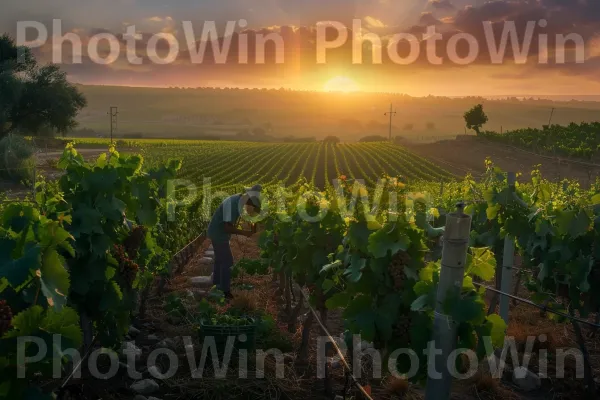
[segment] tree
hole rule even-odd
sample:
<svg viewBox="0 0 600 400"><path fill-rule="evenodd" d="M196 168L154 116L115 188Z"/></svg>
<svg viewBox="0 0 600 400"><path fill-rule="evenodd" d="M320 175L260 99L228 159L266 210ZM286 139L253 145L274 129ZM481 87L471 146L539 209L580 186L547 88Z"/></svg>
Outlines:
<svg viewBox="0 0 600 400"><path fill-rule="evenodd" d="M28 48L24 47L18 47L12 38L4 34L0 39L0 138L17 131L25 132L36 135L43 131L56 131L63 134L76 126L75 118L78 112L87 105L84 97L75 86L67 81L66 74L55 65L49 65L39 66Z"/></svg>
<svg viewBox="0 0 600 400"><path fill-rule="evenodd" d="M483 109L483 104L478 104L470 110L464 114L464 118L466 123L466 128L475 130L476 134L479 135L481 127L488 122L488 118Z"/></svg>

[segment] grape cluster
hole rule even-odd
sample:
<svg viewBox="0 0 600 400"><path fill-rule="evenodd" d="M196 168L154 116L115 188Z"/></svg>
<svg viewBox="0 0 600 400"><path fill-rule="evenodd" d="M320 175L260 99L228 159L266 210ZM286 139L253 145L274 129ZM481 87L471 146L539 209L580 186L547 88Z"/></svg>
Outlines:
<svg viewBox="0 0 600 400"><path fill-rule="evenodd" d="M132 287L134 281L136 277L139 268L138 264L131 260L123 245L115 245L114 255L119 264L119 272L129 287Z"/></svg>
<svg viewBox="0 0 600 400"><path fill-rule="evenodd" d="M123 244L126 252L131 259L137 256L138 252L142 245L146 233L146 229L143 225L139 225L134 227L128 237L124 240Z"/></svg>
<svg viewBox="0 0 600 400"><path fill-rule="evenodd" d="M5 300L0 300L0 336L4 335L11 327L11 323L13 316L12 311L10 307Z"/></svg>
<svg viewBox="0 0 600 400"><path fill-rule="evenodd" d="M404 267L408 265L411 260L410 256L406 252L400 251L393 257L388 269L394 284L394 288L398 291L402 291L404 287L406 276L404 272Z"/></svg>

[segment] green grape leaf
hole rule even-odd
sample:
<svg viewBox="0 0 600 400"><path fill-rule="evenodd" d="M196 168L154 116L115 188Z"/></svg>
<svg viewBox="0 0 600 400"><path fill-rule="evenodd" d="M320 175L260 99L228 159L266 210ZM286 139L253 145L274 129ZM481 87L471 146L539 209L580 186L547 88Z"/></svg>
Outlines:
<svg viewBox="0 0 600 400"><path fill-rule="evenodd" d="M473 283L473 278L469 276L465 276L463 280L462 291L476 290L476 288L474 284Z"/></svg>
<svg viewBox="0 0 600 400"><path fill-rule="evenodd" d="M420 280L425 281L431 281L433 280L433 276L435 272L439 272L440 268L440 264L435 262L429 262L424 268L419 271L419 276Z"/></svg>
<svg viewBox="0 0 600 400"><path fill-rule="evenodd" d="M79 347L82 342L82 333L80 327L80 323L79 316L75 310L69 307L64 307L59 311L54 311L53 309L49 309L40 327L40 328L46 332L54 334L59 334L70 341L70 344L75 347Z"/></svg>
<svg viewBox="0 0 600 400"><path fill-rule="evenodd" d="M149 207L144 207L137 210L136 214L139 220L142 225L152 226L156 224L158 221L157 215L155 211L148 206Z"/></svg>
<svg viewBox="0 0 600 400"><path fill-rule="evenodd" d="M361 250L365 247L364 244L369 242L369 237L371 233L368 228L366 222L355 222L351 223L348 229L348 235L349 241L351 246Z"/></svg>
<svg viewBox="0 0 600 400"><path fill-rule="evenodd" d="M15 260L10 260L10 253L3 253L0 257L0 276L4 276L12 287L18 287L26 281L31 272L39 268L41 261L41 247L37 245L33 246L30 245L25 251L22 257ZM0 249L11 249L9 241L5 240L0 240Z"/></svg>
<svg viewBox="0 0 600 400"><path fill-rule="evenodd" d="M366 265L366 259L362 258L357 254L353 254L351 259L351 263L344 273L344 275L348 276L351 282L358 282L362 276L362 271Z"/></svg>
<svg viewBox="0 0 600 400"><path fill-rule="evenodd" d="M431 281L428 282L424 281L419 281L414 285L413 290L417 296L426 295L428 295L434 292L435 292L436 288L433 282Z"/></svg>
<svg viewBox="0 0 600 400"><path fill-rule="evenodd" d="M20 203L10 204L5 208L0 216L1 218L2 225L18 233L22 232L22 231L34 221L36 221L40 218L38 210L32 206L24 205Z"/></svg>
<svg viewBox="0 0 600 400"><path fill-rule="evenodd" d="M332 263L324 265L321 269L320 272L320 274L326 274L329 272L334 270L343 265L342 261L341 260L337 260Z"/></svg>
<svg viewBox="0 0 600 400"><path fill-rule="evenodd" d="M485 319L486 314L484 301L478 295L473 293L462 296L448 295L444 304L444 311L448 314L458 323L465 322L472 322L477 324Z"/></svg>
<svg viewBox="0 0 600 400"><path fill-rule="evenodd" d="M491 280L495 276L496 264L496 260L492 251L488 248L472 248L467 256L467 261L466 274L475 276L487 281Z"/></svg>
<svg viewBox="0 0 600 400"><path fill-rule="evenodd" d="M378 230L382 228L382 226L377 220L373 218L369 218L367 224L367 228L372 231Z"/></svg>
<svg viewBox="0 0 600 400"><path fill-rule="evenodd" d="M537 235L541 236L545 236L551 232L551 228L549 222L546 220L541 219L537 219L535 222L535 231Z"/></svg>
<svg viewBox="0 0 600 400"><path fill-rule="evenodd" d="M504 344L504 340L506 333L507 326L505 322L498 314L492 314L486 317L486 323L489 327L489 331L490 335L493 345L497 348L502 348Z"/></svg>
<svg viewBox="0 0 600 400"><path fill-rule="evenodd" d="M97 157L95 166L101 169L105 167L107 163L107 153L102 153Z"/></svg>
<svg viewBox="0 0 600 400"><path fill-rule="evenodd" d="M333 280L329 279L324 279L321 286L324 292L326 293L330 291L334 286L334 284Z"/></svg>
<svg viewBox="0 0 600 400"><path fill-rule="evenodd" d="M540 202L545 203L549 202L552 198L551 193L552 195L552 189L549 184L545 183L539 185L538 196Z"/></svg>
<svg viewBox="0 0 600 400"><path fill-rule="evenodd" d="M411 305L411 310L414 311L420 311L424 309L425 307L429 305L429 301L430 297L428 294L423 294L414 301Z"/></svg>
<svg viewBox="0 0 600 400"><path fill-rule="evenodd" d="M347 306L351 299L350 294L345 292L340 292L342 293L337 293L332 296L328 299L327 300L325 304L328 309L332 309L343 308Z"/></svg>
<svg viewBox="0 0 600 400"><path fill-rule="evenodd" d="M112 280L116 273L116 268L112 267L107 267L105 273L105 277L107 281Z"/></svg>
<svg viewBox="0 0 600 400"><path fill-rule="evenodd" d="M45 251L42 257L42 264L40 270L41 274L40 279L42 292L47 299L49 305L55 307L60 310L66 303L66 298L70 287L69 274L65 267L65 261L55 250L51 249Z"/></svg>
<svg viewBox="0 0 600 400"><path fill-rule="evenodd" d="M376 316L371 310L360 313L354 317L354 323L358 331L361 335L364 340L371 342L374 340L376 332Z"/></svg>
<svg viewBox="0 0 600 400"><path fill-rule="evenodd" d="M119 307L119 303L123 300L123 294L118 284L113 279L108 286L109 290L106 290L102 295L100 302L100 307L99 305L101 311L106 311L112 308Z"/></svg>
<svg viewBox="0 0 600 400"><path fill-rule="evenodd" d="M489 221L490 220L495 220L500 209L501 209L501 205L500 204L497 204L495 205L488 206L487 210L486 208L486 215Z"/></svg>
<svg viewBox="0 0 600 400"><path fill-rule="evenodd" d="M558 233L561 235L568 235L574 238L585 235L589 229L591 221L590 219L583 209L578 211L572 210L564 211L559 209L556 216L556 221Z"/></svg>
<svg viewBox="0 0 600 400"><path fill-rule="evenodd" d="M385 257L389 252L393 255L400 251L406 251L410 244L410 240L407 236L403 235L397 238L385 231L389 228L387 226L382 229L370 235L368 241L368 251L377 258Z"/></svg>
<svg viewBox="0 0 600 400"><path fill-rule="evenodd" d="M42 307L37 305L31 307L24 310L13 317L12 322L13 329L5 334L5 338L15 338L21 336L30 336L37 332L42 324L44 311Z"/></svg>
<svg viewBox="0 0 600 400"><path fill-rule="evenodd" d="M495 194L494 190L490 188L491 189L488 189L483 192L483 197L485 201L490 202L494 199Z"/></svg>

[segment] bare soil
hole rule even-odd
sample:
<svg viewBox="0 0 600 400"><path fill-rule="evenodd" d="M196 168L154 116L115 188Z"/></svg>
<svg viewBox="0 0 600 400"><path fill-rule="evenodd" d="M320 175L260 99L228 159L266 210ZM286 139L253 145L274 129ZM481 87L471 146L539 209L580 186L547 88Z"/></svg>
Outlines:
<svg viewBox="0 0 600 400"><path fill-rule="evenodd" d="M560 180L565 178L576 179L585 186L595 181L596 177L600 176L600 165L561 158L535 154L521 149L477 138L473 136L458 136L457 139L440 141L427 144L413 144L407 143L406 147L418 154L427 158L461 178L467 173L478 175L485 172L485 161L488 156L495 164L505 171L522 172L526 180L531 170L537 165L541 165L541 173L549 179Z"/></svg>

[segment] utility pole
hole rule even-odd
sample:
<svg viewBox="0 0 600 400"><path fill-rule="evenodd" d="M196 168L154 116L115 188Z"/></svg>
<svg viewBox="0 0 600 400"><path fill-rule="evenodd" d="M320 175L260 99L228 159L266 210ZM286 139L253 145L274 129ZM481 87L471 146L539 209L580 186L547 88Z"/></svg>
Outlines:
<svg viewBox="0 0 600 400"><path fill-rule="evenodd" d="M555 108L552 108L550 117L548 125L549 128L551 126L551 122L553 117L553 114L555 110Z"/></svg>
<svg viewBox="0 0 600 400"><path fill-rule="evenodd" d="M389 112L384 113L385 116L389 115L389 141L392 142L392 117L396 115L396 111L393 111L393 106L394 105L390 104L390 108Z"/></svg>
<svg viewBox="0 0 600 400"><path fill-rule="evenodd" d="M113 133L117 126L118 107L114 106L111 106L109 111L107 114L110 118L110 138L111 146L113 143Z"/></svg>

